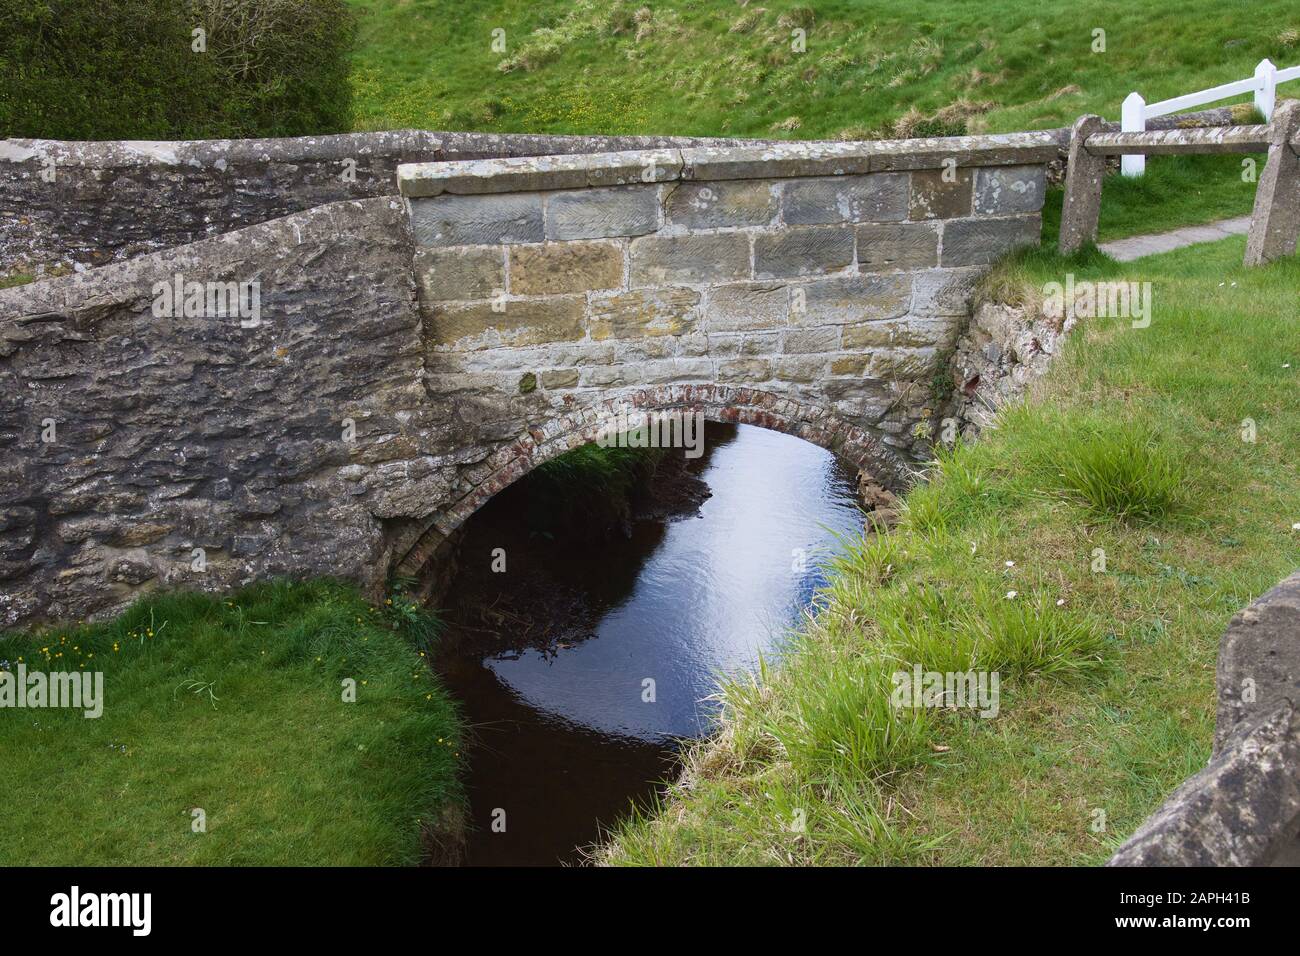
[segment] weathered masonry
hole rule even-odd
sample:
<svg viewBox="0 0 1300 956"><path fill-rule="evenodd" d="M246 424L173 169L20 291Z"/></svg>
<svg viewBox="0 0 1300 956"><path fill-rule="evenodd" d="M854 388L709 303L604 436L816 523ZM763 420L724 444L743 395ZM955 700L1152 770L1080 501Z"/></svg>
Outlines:
<svg viewBox="0 0 1300 956"><path fill-rule="evenodd" d="M337 201L67 276L0 291L0 627L110 612L143 590L165 585L217 589L270 575L338 575L376 591L392 571L415 572L474 509L537 464L592 439L623 409L681 409L791 432L832 450L887 484L902 483L951 397L942 369L968 313L970 288L986 263L1015 246L1037 242L1046 164L1060 155L1055 133L892 142L709 146L401 165L400 195ZM227 311L159 311L158 287L183 282L256 284L261 298L256 322Z"/></svg>
<svg viewBox="0 0 1300 956"><path fill-rule="evenodd" d="M732 140L636 136L565 136L402 130L289 138L168 142L71 142L23 139L0 140L0 273L52 266L96 266L207 238L332 202L395 194L395 169L401 162L446 161L740 142Z"/></svg>
<svg viewBox="0 0 1300 956"><path fill-rule="evenodd" d="M947 398L933 382L967 315L969 289L980 268L1015 246L1038 242L1045 162L1058 151L1047 135L903 144L783 144L745 148L698 148L401 166L397 178L410 210L430 389L501 409L515 403L571 411L596 402L674 386L773 396L803 437L840 449L890 480L902 477L897 460L926 445L928 422ZM524 449L486 486L432 524L443 535L492 491L533 467L532 450ZM722 403L721 417L765 421Z"/></svg>

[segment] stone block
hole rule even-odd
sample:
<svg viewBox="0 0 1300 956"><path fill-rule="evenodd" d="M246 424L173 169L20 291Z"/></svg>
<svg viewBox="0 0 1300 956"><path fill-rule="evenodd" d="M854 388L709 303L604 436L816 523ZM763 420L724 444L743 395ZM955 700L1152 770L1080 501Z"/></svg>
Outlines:
<svg viewBox="0 0 1300 956"><path fill-rule="evenodd" d="M901 221L907 218L909 205L908 175L904 173L880 173L871 175L822 177L787 180L783 187L782 209L784 222L791 225L866 221L885 222Z"/></svg>
<svg viewBox="0 0 1300 956"><path fill-rule="evenodd" d="M709 354L709 338L705 332L698 330L694 332L683 334L677 340L680 355L691 357L701 357Z"/></svg>
<svg viewBox="0 0 1300 956"><path fill-rule="evenodd" d="M745 283L743 284L718 286L708 290L705 308L705 326L710 333L761 329L775 329L785 326L788 306L788 296L784 285L777 283Z"/></svg>
<svg viewBox="0 0 1300 956"><path fill-rule="evenodd" d="M739 355L746 356L762 356L774 354L780 350L780 343L781 333L776 331L768 332L753 332L743 335L740 342Z"/></svg>
<svg viewBox="0 0 1300 956"><path fill-rule="evenodd" d="M677 336L677 354L697 357L708 354L708 336L700 329Z"/></svg>
<svg viewBox="0 0 1300 956"><path fill-rule="evenodd" d="M676 337L669 335L663 335L654 337L618 340L616 357L619 364L628 364L657 359L672 358L678 354Z"/></svg>
<svg viewBox="0 0 1300 956"><path fill-rule="evenodd" d="M958 168L950 173L946 169L919 170L912 172L909 218L914 220L943 219L970 216L972 210L973 178L971 169Z"/></svg>
<svg viewBox="0 0 1300 956"><path fill-rule="evenodd" d="M646 384L661 384L690 381L697 382L709 382L713 376L713 363L707 359L679 358L645 362L639 369L639 380Z"/></svg>
<svg viewBox="0 0 1300 956"><path fill-rule="evenodd" d="M774 378L786 382L812 383L819 381L825 374L828 362L826 357L818 355L799 355L795 356L782 356L774 359Z"/></svg>
<svg viewBox="0 0 1300 956"><path fill-rule="evenodd" d="M836 358L831 362L830 373L836 376L848 376L859 377L864 374L870 362L870 355L849 355Z"/></svg>
<svg viewBox="0 0 1300 956"><path fill-rule="evenodd" d="M754 266L756 278L780 278L831 273L845 268L853 262L854 236L851 228L828 226L789 227L775 232L756 235L754 241Z"/></svg>
<svg viewBox="0 0 1300 956"><path fill-rule="evenodd" d="M524 346L581 339L585 331L585 296L560 296L549 298L504 301L504 311L494 311L492 302L446 305L440 305L432 309L430 322L426 323L426 336L433 347L455 347L463 349L491 348L499 345Z"/></svg>
<svg viewBox="0 0 1300 956"><path fill-rule="evenodd" d="M700 301L700 292L687 288L670 288L644 289L612 295L592 295L591 300L591 313L590 326L592 339L599 340L613 338L622 339L685 334L695 330L697 323L697 307Z"/></svg>
<svg viewBox="0 0 1300 956"><path fill-rule="evenodd" d="M927 379L938 369L939 353L937 349L890 348L873 351L871 355L870 370L871 377L893 382Z"/></svg>
<svg viewBox="0 0 1300 956"><path fill-rule="evenodd" d="M434 196L444 193L471 194L570 189L678 179L681 165L680 152L669 149L606 151L592 142L591 148L577 154L504 157L459 161L442 161L400 164L397 171L400 194L408 198Z"/></svg>
<svg viewBox="0 0 1300 956"><path fill-rule="evenodd" d="M668 188L665 204L665 216L668 223L695 229L768 225L776 215L777 205L772 182L767 180L738 181L684 182Z"/></svg>
<svg viewBox="0 0 1300 956"><path fill-rule="evenodd" d="M810 282L791 289L790 325L800 327L836 325L898 317L908 312L911 295L911 281L908 275L884 275L848 276Z"/></svg>
<svg viewBox="0 0 1300 956"><path fill-rule="evenodd" d="M628 384L625 366L599 366L590 368L581 368L580 373L580 385L587 387L619 387Z"/></svg>
<svg viewBox="0 0 1300 956"><path fill-rule="evenodd" d="M623 253L620 243L605 241L588 242L560 242L510 247L510 292L514 295L547 295L613 289L621 287L623 276Z"/></svg>
<svg viewBox="0 0 1300 956"><path fill-rule="evenodd" d="M744 338L742 334L734 333L712 334L707 335L708 348L707 354L715 358L734 357L739 356Z"/></svg>
<svg viewBox="0 0 1300 956"><path fill-rule="evenodd" d="M895 224L865 224L857 227L857 257L861 271L878 271L882 272L933 268L939 261L939 235L936 225L924 223L899 223Z"/></svg>
<svg viewBox="0 0 1300 956"><path fill-rule="evenodd" d="M717 366L717 381L721 383L740 382L763 382L771 379L772 375L771 361L766 359L750 358L738 358L720 361Z"/></svg>
<svg viewBox="0 0 1300 956"><path fill-rule="evenodd" d="M913 295L911 311L918 316L964 316L969 314L975 287L981 271L976 268L930 270L916 273L913 278Z"/></svg>
<svg viewBox="0 0 1300 956"><path fill-rule="evenodd" d="M963 266L986 265L1018 247L1038 244L1041 229L1039 216L1035 215L1004 219L970 219L949 221L944 226L942 261L943 266Z"/></svg>
<svg viewBox="0 0 1300 956"><path fill-rule="evenodd" d="M821 353L837 351L840 345L841 328L837 326L825 326L827 327L791 329L785 333L782 351L786 354L798 354Z"/></svg>
<svg viewBox="0 0 1300 956"><path fill-rule="evenodd" d="M543 238L542 194L538 193L512 193L489 195L447 195L411 201L411 222L417 246L484 245L507 243L540 242Z"/></svg>
<svg viewBox="0 0 1300 956"><path fill-rule="evenodd" d="M414 265L422 300L429 301L489 299L505 289L504 250L497 246L429 248L417 249L414 256Z"/></svg>
<svg viewBox="0 0 1300 956"><path fill-rule="evenodd" d="M542 387L546 389L561 389L577 387L580 379L579 369L551 369L542 371L540 378Z"/></svg>
<svg viewBox="0 0 1300 956"><path fill-rule="evenodd" d="M875 144L842 142L782 142L750 146L705 146L683 149L681 153L683 161L682 179L707 181L762 178L777 178L870 172Z"/></svg>
<svg viewBox="0 0 1300 956"><path fill-rule="evenodd" d="M1017 215L1037 212L1042 208L1045 192L1045 166L1008 166L1004 167L986 167L976 170L974 210L976 214L996 216Z"/></svg>
<svg viewBox="0 0 1300 956"><path fill-rule="evenodd" d="M660 213L658 184L583 189L549 194L546 203L546 239L567 240L641 236L658 230Z"/></svg>
<svg viewBox="0 0 1300 956"><path fill-rule="evenodd" d="M636 286L679 284L701 284L732 281L750 277L749 237L741 232L674 236L644 236L631 242L631 285Z"/></svg>
<svg viewBox="0 0 1300 956"><path fill-rule="evenodd" d="M843 348L847 350L889 347L929 348L947 345L956 333L956 324L939 320L909 320L872 322L846 326L843 330Z"/></svg>

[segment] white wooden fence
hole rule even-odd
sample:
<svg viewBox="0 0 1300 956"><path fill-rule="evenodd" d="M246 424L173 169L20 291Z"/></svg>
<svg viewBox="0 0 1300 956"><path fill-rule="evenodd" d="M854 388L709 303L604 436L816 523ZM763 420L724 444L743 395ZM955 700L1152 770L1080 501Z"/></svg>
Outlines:
<svg viewBox="0 0 1300 956"><path fill-rule="evenodd" d="M1133 92L1123 101L1121 115L1121 129L1125 132L1145 132L1147 120L1242 95L1253 94L1254 104L1266 121L1271 121L1276 99L1276 85L1300 78L1300 65L1280 70L1267 58L1258 64L1252 77L1147 105L1140 93ZM1145 168L1145 155L1124 155L1121 160L1121 172L1127 176L1141 176Z"/></svg>
<svg viewBox="0 0 1300 956"><path fill-rule="evenodd" d="M1105 132L1107 124L1097 115L1080 116L1071 130L1058 249L1067 256L1096 241L1107 156L1170 155L1267 152L1267 161L1258 181L1243 263L1255 267L1296 253L1300 233L1300 100L1287 100L1273 109L1269 125L1202 126L1134 132Z"/></svg>

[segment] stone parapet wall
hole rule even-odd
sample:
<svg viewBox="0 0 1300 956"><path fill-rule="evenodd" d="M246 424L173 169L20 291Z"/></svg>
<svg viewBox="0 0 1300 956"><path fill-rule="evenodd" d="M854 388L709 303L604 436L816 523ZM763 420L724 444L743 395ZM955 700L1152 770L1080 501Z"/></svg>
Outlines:
<svg viewBox="0 0 1300 956"><path fill-rule="evenodd" d="M928 419L950 397L934 383L968 315L970 290L984 266L1017 245L1038 243L1045 166L1058 149L1050 134L1018 134L1001 137L668 150L402 166L400 187L410 203L430 388L509 398L531 388L548 393L556 403L574 403L611 388L705 383L754 388L823 406L907 456L928 438Z"/></svg>
<svg viewBox="0 0 1300 956"><path fill-rule="evenodd" d="M165 142L131 141L79 142L26 139L0 140L0 277L13 272L94 266L200 240L333 201L395 194L395 168L402 163L597 153L656 148L767 146L769 142L720 138L657 136L567 136L400 130L288 138ZM1231 123L1227 109L1155 119L1150 127ZM1068 130L1058 129L1037 133L1057 144L1056 168L1068 139Z"/></svg>
<svg viewBox="0 0 1300 956"><path fill-rule="evenodd" d="M396 194L395 171L398 163L573 153L738 141L667 137L550 136L407 130L293 138L178 142L73 142L13 139L0 141L0 276L15 271L100 265L210 237L330 202Z"/></svg>
<svg viewBox="0 0 1300 956"><path fill-rule="evenodd" d="M344 477L348 466L372 467L401 453L404 444L391 439L410 423L436 418L439 410L417 385L422 362L406 217L394 197L328 205L227 235L78 274L0 291L0 630L44 620L77 619L116 611L143 591L162 586L218 590L274 575L335 575L372 585L385 571L385 537L376 505ZM235 315L157 316L155 286L179 275L186 281L259 281L260 325L247 329ZM355 423L356 440L345 441L346 419Z"/></svg>

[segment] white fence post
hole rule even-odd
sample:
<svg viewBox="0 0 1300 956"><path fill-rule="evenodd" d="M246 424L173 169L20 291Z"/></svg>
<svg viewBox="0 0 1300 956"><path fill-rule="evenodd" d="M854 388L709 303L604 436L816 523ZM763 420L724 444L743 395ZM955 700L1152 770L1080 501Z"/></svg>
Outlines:
<svg viewBox="0 0 1300 956"><path fill-rule="evenodd" d="M1121 117L1121 131L1126 132L1142 132L1146 130L1145 100L1139 93L1133 92L1123 101ZM1145 155L1123 155L1121 159L1121 171L1124 176L1141 176L1145 169Z"/></svg>
<svg viewBox="0 0 1300 956"><path fill-rule="evenodd" d="M1266 122L1271 121L1276 99L1277 68L1267 57L1257 65L1254 75L1256 83L1254 95L1254 104L1256 108L1263 116Z"/></svg>

